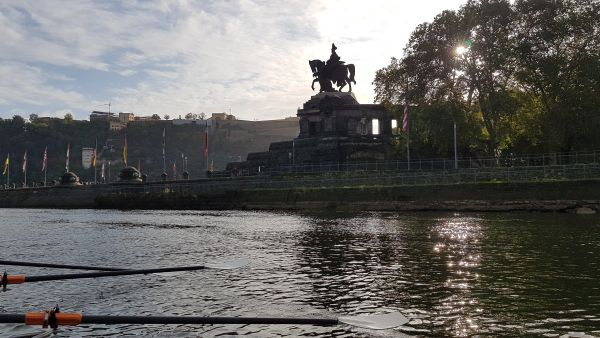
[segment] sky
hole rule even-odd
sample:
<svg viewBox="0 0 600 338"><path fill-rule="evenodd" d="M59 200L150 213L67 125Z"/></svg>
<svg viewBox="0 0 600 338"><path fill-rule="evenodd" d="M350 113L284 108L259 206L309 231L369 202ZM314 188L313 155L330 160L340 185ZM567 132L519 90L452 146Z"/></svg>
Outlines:
<svg viewBox="0 0 600 338"><path fill-rule="evenodd" d="M341 60L355 65L356 73L353 91L360 103L373 103L373 82L376 71L388 65L392 57L400 58L411 33L419 23L429 22L445 9L457 10L465 0L425 0L415 1L385 0L305 0L295 1L241 0L237 1L145 0L98 1L88 0L0 0L0 118L10 118L17 113L26 118L31 114L61 117L70 112L76 119L87 119L92 110L107 110L109 101L113 112L126 111L139 115L168 114L172 118L189 113L232 112L238 119L251 120L278 119L296 115L297 109L319 90L311 90L312 75L307 61L314 59L328 60L331 51L331 43L335 43Z"/></svg>

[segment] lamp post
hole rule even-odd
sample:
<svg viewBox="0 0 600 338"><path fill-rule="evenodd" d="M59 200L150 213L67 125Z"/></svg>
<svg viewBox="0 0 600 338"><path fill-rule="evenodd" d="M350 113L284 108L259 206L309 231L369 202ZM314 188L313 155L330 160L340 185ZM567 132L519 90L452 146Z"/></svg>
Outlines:
<svg viewBox="0 0 600 338"><path fill-rule="evenodd" d="M457 146L457 132L456 123L454 119L453 120L454 141L454 159L455 169L458 169L458 165Z"/></svg>
<svg viewBox="0 0 600 338"><path fill-rule="evenodd" d="M457 130L456 121L454 117L452 115L453 125L454 149L454 168L458 170L458 164L457 143ZM455 51L457 56L456 61L458 61L458 57L460 57L466 53L468 51L472 44L472 40L467 40L465 45L461 45L457 47ZM454 83L455 82L455 78L453 78ZM454 74L455 76L455 72L454 70Z"/></svg>

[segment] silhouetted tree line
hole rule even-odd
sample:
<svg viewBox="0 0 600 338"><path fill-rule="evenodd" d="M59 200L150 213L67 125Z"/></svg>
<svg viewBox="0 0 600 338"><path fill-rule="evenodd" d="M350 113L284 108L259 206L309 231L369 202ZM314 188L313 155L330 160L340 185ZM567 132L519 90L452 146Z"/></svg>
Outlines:
<svg viewBox="0 0 600 338"><path fill-rule="evenodd" d="M403 100L407 96L409 105L411 153L418 157L453 156L453 122L457 123L459 154L463 156L569 151L600 149L600 2L596 0L516 0L513 4L505 0L471 0L456 11L444 11L430 23L423 23L415 28L400 60L393 57L389 66L377 71L375 79L376 101L386 103L401 121ZM405 140L401 140L399 151L403 151Z"/></svg>

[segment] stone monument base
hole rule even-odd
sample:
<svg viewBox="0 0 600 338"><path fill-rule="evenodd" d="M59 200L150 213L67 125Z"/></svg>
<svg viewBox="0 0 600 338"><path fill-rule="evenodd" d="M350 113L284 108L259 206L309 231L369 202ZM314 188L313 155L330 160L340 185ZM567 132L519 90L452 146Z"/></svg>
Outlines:
<svg viewBox="0 0 600 338"><path fill-rule="evenodd" d="M249 153L245 162L228 163L225 174L238 175L250 175L272 169L276 170L281 167L320 164L340 163L354 161L379 161L391 159L393 155L392 146L393 137L390 117L382 104L359 104L353 93L331 92L324 92L313 96L298 111L300 130L299 136L295 140L272 143L267 152Z"/></svg>

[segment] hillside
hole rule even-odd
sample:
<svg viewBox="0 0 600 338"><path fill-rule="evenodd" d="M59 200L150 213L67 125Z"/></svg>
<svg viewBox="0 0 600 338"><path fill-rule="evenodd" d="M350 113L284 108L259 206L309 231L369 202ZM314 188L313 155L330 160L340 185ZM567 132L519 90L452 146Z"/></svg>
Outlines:
<svg viewBox="0 0 600 338"><path fill-rule="evenodd" d="M128 142L128 164L137 166L139 160L142 171L152 180L158 180L163 170L162 145L163 129L166 133L166 152L167 172L171 178L173 164L175 160L179 177L182 172L183 163L182 152L187 159L187 166L191 177L204 177L207 164L204 154L204 135L206 128L204 123L179 125L173 125L172 121L162 120L129 123L127 128L117 131L109 131L107 122L99 121L82 121L54 118L40 118L28 123L18 115L11 119L0 120L0 159L3 163L10 152L10 183L18 183L23 181L22 160L26 149L28 154L28 182L43 182L42 162L44 147L48 146L48 182L58 178L65 170L67 144L70 144L70 170L78 174L83 181L94 181L94 168L82 169L82 147L93 147L96 139L98 143L98 159L97 174L100 179L100 170L103 160L106 165L106 174L108 178L108 161L111 161L111 180L115 180L123 165L122 158L123 141L126 134ZM279 120L275 121L211 121L209 128L209 161L213 162L215 170L223 169L228 162L244 160L249 152L267 151L270 143L295 138L298 134L298 125L296 120ZM2 183L6 183L4 175Z"/></svg>

